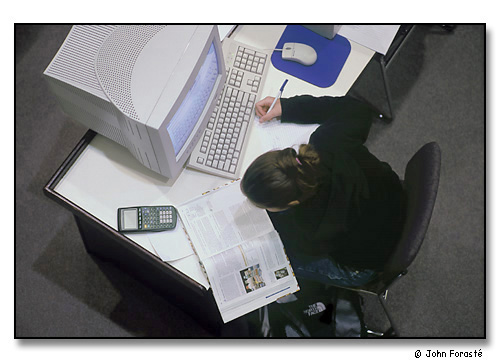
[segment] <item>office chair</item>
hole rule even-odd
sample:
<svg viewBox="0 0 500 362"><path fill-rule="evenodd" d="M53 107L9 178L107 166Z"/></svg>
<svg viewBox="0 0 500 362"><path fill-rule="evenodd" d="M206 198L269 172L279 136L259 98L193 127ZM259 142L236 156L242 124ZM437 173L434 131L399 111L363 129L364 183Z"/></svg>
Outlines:
<svg viewBox="0 0 500 362"><path fill-rule="evenodd" d="M374 280L365 285L358 287L342 287L356 292L378 296L379 300L390 323L389 329L383 333L370 331L368 333L383 337L390 337L399 336L398 330L388 310L386 302L388 290L394 282L406 274L409 267L415 258L422 244L431 218L439 184L441 157L441 152L437 143L431 142L420 148L407 164L403 182L403 186L407 197L406 218L403 228L401 237L392 255L386 264L382 273Z"/></svg>

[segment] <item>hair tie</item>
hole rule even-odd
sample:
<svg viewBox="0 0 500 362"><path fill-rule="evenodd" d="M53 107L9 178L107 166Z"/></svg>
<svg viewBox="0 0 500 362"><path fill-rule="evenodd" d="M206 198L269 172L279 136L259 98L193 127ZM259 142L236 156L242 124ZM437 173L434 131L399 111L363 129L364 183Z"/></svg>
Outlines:
<svg viewBox="0 0 500 362"><path fill-rule="evenodd" d="M302 164L299 159L298 157L295 158L297 162L301 167L302 165Z"/></svg>

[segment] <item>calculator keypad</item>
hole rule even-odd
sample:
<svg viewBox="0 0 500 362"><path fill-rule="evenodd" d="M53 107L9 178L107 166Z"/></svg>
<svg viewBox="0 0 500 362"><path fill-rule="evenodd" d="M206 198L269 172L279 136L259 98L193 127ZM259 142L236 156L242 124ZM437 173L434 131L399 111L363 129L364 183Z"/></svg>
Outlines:
<svg viewBox="0 0 500 362"><path fill-rule="evenodd" d="M142 229L146 230L147 229L151 230L158 229L169 229L175 227L176 221L174 219L176 216L174 208L171 206L161 206L159 207L143 207L139 209L139 224L142 224Z"/></svg>

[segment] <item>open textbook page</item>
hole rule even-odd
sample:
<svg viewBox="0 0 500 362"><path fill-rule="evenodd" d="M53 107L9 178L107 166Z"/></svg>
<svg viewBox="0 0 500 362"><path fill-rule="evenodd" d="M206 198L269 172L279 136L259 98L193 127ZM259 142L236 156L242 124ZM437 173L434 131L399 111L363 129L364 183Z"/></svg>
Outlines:
<svg viewBox="0 0 500 362"><path fill-rule="evenodd" d="M252 205L240 191L238 181L205 194L178 207L183 224L210 282L216 302L221 313L223 321L227 322L272 302L281 297L299 290L298 284L284 250L283 245L266 212Z"/></svg>

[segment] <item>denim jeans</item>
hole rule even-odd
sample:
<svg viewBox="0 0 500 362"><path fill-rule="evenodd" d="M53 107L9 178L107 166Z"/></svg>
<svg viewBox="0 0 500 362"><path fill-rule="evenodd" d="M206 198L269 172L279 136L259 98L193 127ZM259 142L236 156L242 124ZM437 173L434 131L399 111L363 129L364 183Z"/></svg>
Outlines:
<svg viewBox="0 0 500 362"><path fill-rule="evenodd" d="M360 286L370 281L375 278L377 274L376 271L365 269L357 269L342 265L327 257L313 257L309 256L291 257L290 255L292 266L296 276L300 278L308 279L329 285L338 286Z"/></svg>

